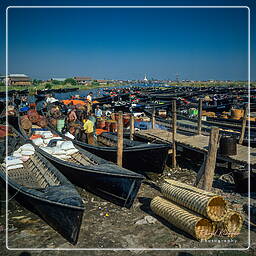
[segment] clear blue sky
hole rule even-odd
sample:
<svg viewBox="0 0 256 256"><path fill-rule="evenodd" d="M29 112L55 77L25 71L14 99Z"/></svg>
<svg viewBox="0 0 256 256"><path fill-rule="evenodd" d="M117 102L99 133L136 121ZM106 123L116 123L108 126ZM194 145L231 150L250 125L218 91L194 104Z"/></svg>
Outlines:
<svg viewBox="0 0 256 256"><path fill-rule="evenodd" d="M175 79L175 74L179 73L181 79L203 80L214 79L247 80L248 69L247 60L248 9L242 9L58 9L27 9L9 9L9 73L25 73L33 78L42 79L57 77L90 76L97 79L142 79L145 73L150 77L161 79ZM174 1L152 2L154 1L128 2L122 1L122 5L140 4L145 5L173 5ZM51 2L53 4L60 5L92 5L96 5L96 2L79 1ZM48 1L12 1L9 5L35 4L48 5ZM5 73L4 65L0 65L0 73ZM209 5L218 5L217 1L211 1ZM194 5L193 2L186 1L185 5ZM101 5L108 5L106 1L97 3ZM120 1L110 3L120 5ZM235 1L226 1L234 5ZM237 5L245 5L244 1ZM5 49L1 49L2 56ZM206 1L199 3L205 5Z"/></svg>

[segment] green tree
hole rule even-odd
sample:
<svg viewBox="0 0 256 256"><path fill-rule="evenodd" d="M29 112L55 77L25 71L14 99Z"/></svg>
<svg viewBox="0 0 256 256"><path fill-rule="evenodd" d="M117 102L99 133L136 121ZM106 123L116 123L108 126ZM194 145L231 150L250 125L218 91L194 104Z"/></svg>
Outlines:
<svg viewBox="0 0 256 256"><path fill-rule="evenodd" d="M91 84L94 86L99 86L99 82L97 80L93 80L93 82Z"/></svg>
<svg viewBox="0 0 256 256"><path fill-rule="evenodd" d="M77 84L77 83L75 79L71 78L67 78L66 80L65 78L64 84L78 85Z"/></svg>
<svg viewBox="0 0 256 256"><path fill-rule="evenodd" d="M55 85L59 85L63 83L61 81L53 80L50 82Z"/></svg>
<svg viewBox="0 0 256 256"><path fill-rule="evenodd" d="M33 79L32 84L36 86L39 85L42 81L43 80Z"/></svg>
<svg viewBox="0 0 256 256"><path fill-rule="evenodd" d="M0 86L5 86L5 83L4 82L0 82Z"/></svg>
<svg viewBox="0 0 256 256"><path fill-rule="evenodd" d="M45 86L46 89L51 89L53 85L51 83L47 83Z"/></svg>

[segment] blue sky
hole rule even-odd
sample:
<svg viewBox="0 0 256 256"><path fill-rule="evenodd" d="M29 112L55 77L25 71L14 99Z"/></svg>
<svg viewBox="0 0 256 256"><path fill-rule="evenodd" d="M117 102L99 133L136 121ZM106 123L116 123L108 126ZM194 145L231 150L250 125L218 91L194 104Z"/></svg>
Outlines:
<svg viewBox="0 0 256 256"><path fill-rule="evenodd" d="M44 79L55 77L90 76L97 79L142 79L145 73L150 77L161 79L175 79L175 73L179 74L181 79L201 80L214 79L247 80L248 68L247 64L248 44L247 38L248 32L248 12L246 8L240 9L132 9L39 9L9 9L9 73L25 73L33 78ZM141 1L142 5L173 5L174 1L155 2L151 1ZM48 5L47 1L25 1L25 5ZM75 1L55 2L56 5L74 5ZM77 1L76 5L97 4L86 1ZM5 73L4 65L0 65L0 73ZM130 5L135 3L122 1L123 5ZM97 3L101 5L108 5L106 1ZM211 5L217 5L217 1L210 1ZM18 5L14 0L9 5ZM186 5L195 5L186 0ZM0 54L4 57L4 46ZM120 5L120 1L112 4ZM23 1L17 1L21 6ZM253 72L251 79L255 79ZM0 64L4 63L3 57ZM239 5L245 5L242 1ZM137 0L136 5L140 4Z"/></svg>

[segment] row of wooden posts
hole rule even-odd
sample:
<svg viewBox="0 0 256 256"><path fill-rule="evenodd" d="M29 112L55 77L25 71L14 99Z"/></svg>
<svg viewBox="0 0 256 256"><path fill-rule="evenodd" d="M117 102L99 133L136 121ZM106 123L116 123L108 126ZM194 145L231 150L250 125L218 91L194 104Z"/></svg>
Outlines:
<svg viewBox="0 0 256 256"><path fill-rule="evenodd" d="M217 151L219 138L219 128L215 127L211 129L208 147L208 151L207 156L204 156L204 161L197 175L196 180L194 185L202 188L209 191L211 190L213 181L214 173L216 162ZM176 100L173 100L172 103L172 168L176 168L176 143L177 121L177 115ZM123 115L120 110L118 118L118 127L117 133L118 133L117 156L117 164L122 167L123 151ZM202 127L202 105L203 101L201 99L199 100L198 109L197 135L201 135ZM248 113L248 105L246 105L243 118L240 137L238 143L242 144L244 138L246 126L246 122ZM134 128L134 117L135 116L131 115L130 122L130 139L133 140ZM153 110L151 122L152 122L152 129L154 129L156 121L155 118L155 107Z"/></svg>

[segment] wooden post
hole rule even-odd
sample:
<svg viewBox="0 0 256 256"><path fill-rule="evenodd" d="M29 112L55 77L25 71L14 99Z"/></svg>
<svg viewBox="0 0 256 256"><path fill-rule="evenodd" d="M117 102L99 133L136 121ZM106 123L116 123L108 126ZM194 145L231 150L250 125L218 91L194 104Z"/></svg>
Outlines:
<svg viewBox="0 0 256 256"><path fill-rule="evenodd" d="M202 164L197 174L195 184L194 182L194 186L199 186L199 184L201 180L205 170L206 155L205 153L204 155L204 159Z"/></svg>
<svg viewBox="0 0 256 256"><path fill-rule="evenodd" d="M245 132L246 127L246 123L248 112L248 103L245 108L244 113L242 124L241 132L239 140L239 142L237 143L241 144L243 143Z"/></svg>
<svg viewBox="0 0 256 256"><path fill-rule="evenodd" d="M218 144L219 128L213 127L211 130L209 141L208 151L207 158L205 164L203 183L203 189L209 191L211 190L212 186L215 168L216 163L216 159Z"/></svg>
<svg viewBox="0 0 256 256"><path fill-rule="evenodd" d="M177 127L176 126L177 117L176 108L176 100L173 100L172 103L172 152L173 150L172 155L172 168L176 168L176 145L175 140Z"/></svg>
<svg viewBox="0 0 256 256"><path fill-rule="evenodd" d="M152 129L155 129L155 107L153 107L152 118L151 123L152 121Z"/></svg>
<svg viewBox="0 0 256 256"><path fill-rule="evenodd" d="M130 140L133 140L134 128L134 116L135 115L131 114L130 119Z"/></svg>
<svg viewBox="0 0 256 256"><path fill-rule="evenodd" d="M117 152L117 165L121 167L122 167L123 150L123 115L122 111L119 111L118 114L118 124L117 131L118 135Z"/></svg>
<svg viewBox="0 0 256 256"><path fill-rule="evenodd" d="M202 99L199 99L198 114L198 122L197 129L198 127L197 131L197 134L200 135L201 135L202 123Z"/></svg>

